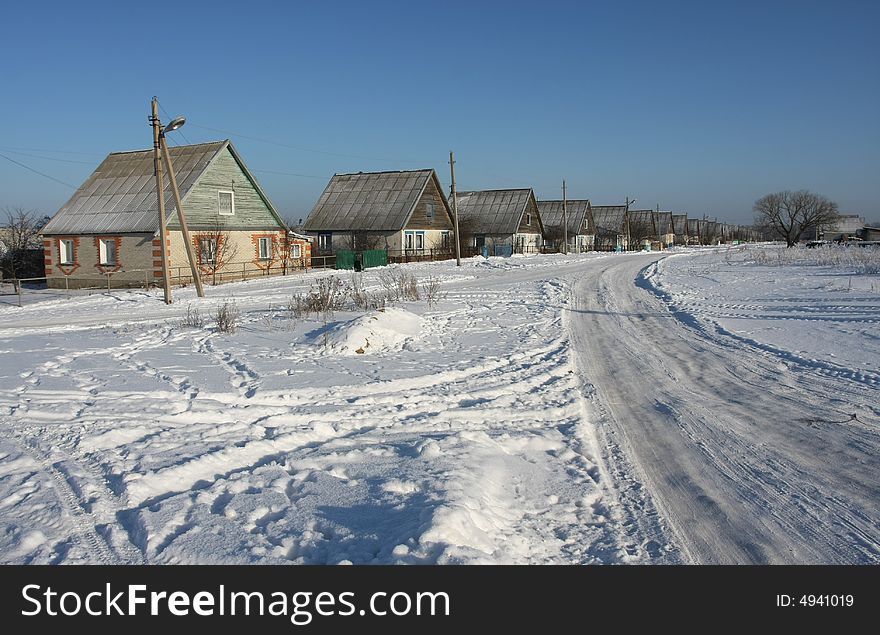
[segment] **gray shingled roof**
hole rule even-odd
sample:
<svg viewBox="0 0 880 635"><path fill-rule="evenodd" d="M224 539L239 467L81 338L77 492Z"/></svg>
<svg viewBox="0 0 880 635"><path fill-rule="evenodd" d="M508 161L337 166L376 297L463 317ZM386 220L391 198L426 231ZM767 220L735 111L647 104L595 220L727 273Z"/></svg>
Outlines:
<svg viewBox="0 0 880 635"><path fill-rule="evenodd" d="M672 218L674 233L678 235L683 235L687 234L688 227L687 226L687 214L673 214Z"/></svg>
<svg viewBox="0 0 880 635"><path fill-rule="evenodd" d="M423 170L338 174L333 176L303 225L304 231L396 231L402 229L407 223L430 179L434 179L437 188L445 202L442 189L433 168Z"/></svg>
<svg viewBox="0 0 880 635"><path fill-rule="evenodd" d="M585 234L589 233L584 226L584 221L590 204L589 200L568 200L566 204L568 220L568 231L569 235ZM563 200L544 200L537 203L543 225L548 230L557 229L561 230L563 225Z"/></svg>
<svg viewBox="0 0 880 635"><path fill-rule="evenodd" d="M658 236L662 236L674 233L672 221L672 213L668 211L660 211L655 213L655 220L657 227Z"/></svg>
<svg viewBox="0 0 880 635"><path fill-rule="evenodd" d="M42 230L43 234L144 233L158 231L158 207L152 150L110 153L99 166ZM169 149L180 192L183 199L214 158L229 144L227 140L200 144L171 147ZM166 218L170 219L176 211L169 180L165 174L165 192Z"/></svg>
<svg viewBox="0 0 880 635"><path fill-rule="evenodd" d="M519 189L473 191L457 192L457 204L460 222L467 223L469 232L476 234L499 235L511 235L516 233L530 199L535 198L531 188ZM539 228L541 227L539 215Z"/></svg>
<svg viewBox="0 0 880 635"><path fill-rule="evenodd" d="M622 205L618 206L594 206L592 208L592 213L597 235L614 235L625 234L626 206Z"/></svg>
<svg viewBox="0 0 880 635"><path fill-rule="evenodd" d="M638 227L649 228L653 233L654 223L654 210L629 210L629 221L631 229Z"/></svg>

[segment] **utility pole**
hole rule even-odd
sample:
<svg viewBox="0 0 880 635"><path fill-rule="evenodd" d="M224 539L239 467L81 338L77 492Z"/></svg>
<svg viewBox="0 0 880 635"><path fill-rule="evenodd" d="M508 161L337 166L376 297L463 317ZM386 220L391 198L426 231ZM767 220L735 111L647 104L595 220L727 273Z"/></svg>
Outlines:
<svg viewBox="0 0 880 635"><path fill-rule="evenodd" d="M629 207L631 203L627 195L626 199L625 216L626 234L627 244L626 248L628 251L631 247L630 243L631 241L630 231L629 212Z"/></svg>
<svg viewBox="0 0 880 635"><path fill-rule="evenodd" d="M457 202L457 196L455 183L454 160L454 153L450 151L451 187L451 193L454 221L454 236L456 259L456 266L460 267L461 265L460 243L459 228L459 220Z"/></svg>
<svg viewBox="0 0 880 635"><path fill-rule="evenodd" d="M564 178L562 183L563 203L563 225L564 233L563 253L567 255L568 251L568 245L567 206L566 183Z"/></svg>
<svg viewBox="0 0 880 635"><path fill-rule="evenodd" d="M181 199L178 188L170 154L168 150L167 142L163 131L159 135L161 147L171 184L177 210L177 214L181 228L184 243L198 297L203 298L205 297L203 286L200 278L199 271L183 210Z"/></svg>
<svg viewBox="0 0 880 635"><path fill-rule="evenodd" d="M172 304L172 299L168 266L168 250L166 236L166 226L164 196L164 187L162 173L162 167L159 156L160 152L160 124L158 116L158 104L157 97L152 98L152 114L150 121L153 131L154 159L154 168L156 179L158 203L159 225L158 231L160 239L164 300L166 304Z"/></svg>

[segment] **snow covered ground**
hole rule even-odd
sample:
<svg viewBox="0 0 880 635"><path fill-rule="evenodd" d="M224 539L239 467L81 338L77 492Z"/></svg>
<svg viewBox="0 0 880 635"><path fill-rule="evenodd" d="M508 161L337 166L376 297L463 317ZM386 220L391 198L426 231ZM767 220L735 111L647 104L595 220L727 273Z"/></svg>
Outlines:
<svg viewBox="0 0 880 635"><path fill-rule="evenodd" d="M824 276L822 268L758 266L748 258L749 250L656 254L511 257L399 266L421 279L438 278L444 295L438 303L395 302L383 311L338 311L330 317L294 318L287 300L334 272L317 272L208 288L209 299L196 303L191 289L175 290L175 304L166 308L155 291L66 296L31 296L24 307L0 305L0 561L34 563L671 563L697 561L872 562L878 561L878 312L877 276ZM753 429L751 407L774 413L772 404L742 401L737 382L772 383L810 396L802 410L787 403L791 428ZM714 398L742 416L734 421L691 413L688 426L670 413L706 406L710 387ZM210 317L221 303L232 300L243 316L237 333L218 333ZM187 306L198 306L207 322L201 328L181 325ZM663 443L640 426L672 425L665 433L683 441ZM696 376L681 376L666 356L690 360ZM705 359L669 345L664 336L685 346L700 344ZM362 276L367 291L379 291L379 269ZM786 540L774 519L783 519L794 537ZM772 368L757 380L740 370ZM768 487L779 495L768 510Z"/></svg>

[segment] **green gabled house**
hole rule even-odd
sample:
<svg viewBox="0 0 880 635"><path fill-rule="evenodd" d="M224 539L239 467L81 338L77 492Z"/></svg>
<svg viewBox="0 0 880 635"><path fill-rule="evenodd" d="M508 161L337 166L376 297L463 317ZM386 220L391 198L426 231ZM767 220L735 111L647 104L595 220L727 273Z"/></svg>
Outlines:
<svg viewBox="0 0 880 635"><path fill-rule="evenodd" d="M111 153L41 230L48 286L90 287L106 285L108 274L114 286L138 286L162 279L161 241L163 234L169 248L167 264L173 283L189 282L190 271L169 178L164 181L166 226L160 231L153 150ZM194 249L202 273L213 280L263 275L310 264L310 242L290 237L278 213L229 140L169 148Z"/></svg>

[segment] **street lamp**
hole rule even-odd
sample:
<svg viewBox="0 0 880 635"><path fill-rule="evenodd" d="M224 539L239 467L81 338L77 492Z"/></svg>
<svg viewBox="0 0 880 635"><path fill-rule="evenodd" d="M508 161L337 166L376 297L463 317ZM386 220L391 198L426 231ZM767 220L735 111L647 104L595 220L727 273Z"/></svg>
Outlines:
<svg viewBox="0 0 880 635"><path fill-rule="evenodd" d="M193 280L198 296L204 298L204 292L187 225L183 210L182 203L165 135L169 132L176 130L183 126L187 120L183 117L177 117L163 127L159 121L157 108L158 102L155 96L152 102L152 116L151 120L154 130L154 160L156 165L157 185L157 192L159 200L160 227L165 295L165 304L171 304L170 278L167 269L167 249L165 235L164 190L162 182L161 169L158 159L159 151L162 154L171 184L184 244L191 270Z"/></svg>

